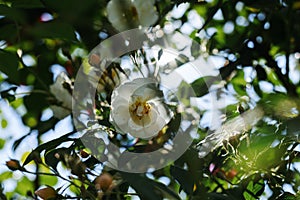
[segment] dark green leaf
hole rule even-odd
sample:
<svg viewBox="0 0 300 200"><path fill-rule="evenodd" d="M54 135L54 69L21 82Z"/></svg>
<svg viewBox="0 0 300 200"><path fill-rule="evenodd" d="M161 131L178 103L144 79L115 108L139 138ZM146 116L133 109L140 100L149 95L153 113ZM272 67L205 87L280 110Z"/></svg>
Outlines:
<svg viewBox="0 0 300 200"><path fill-rule="evenodd" d="M265 70L261 65L257 65L255 68L256 72L257 72L257 76L258 80L266 80L267 78L267 74Z"/></svg>
<svg viewBox="0 0 300 200"><path fill-rule="evenodd" d="M158 190L157 185L158 183L145 177L138 174L136 174L122 173L122 177L128 182L131 187L135 189L141 199L146 200L154 200L152 199L158 200L162 200L163 198L162 186L160 186ZM169 195L169 190L166 190L166 188L164 188L163 191L168 193ZM173 199L180 199L178 198L174 198L173 196Z"/></svg>
<svg viewBox="0 0 300 200"><path fill-rule="evenodd" d="M232 198L227 196L227 195L216 193L209 193L208 195L208 199L211 200L232 200Z"/></svg>
<svg viewBox="0 0 300 200"><path fill-rule="evenodd" d="M27 165L30 162L35 159L37 155L38 155L44 150L48 151L49 150L53 149L63 143L67 141L71 141L75 140L68 137L76 132L71 132L69 133L64 135L58 138L45 143L40 145L29 154L25 160L23 164L23 166Z"/></svg>
<svg viewBox="0 0 300 200"><path fill-rule="evenodd" d="M57 166L58 164L64 156L65 154L69 154L70 153L70 149L66 148L58 148L60 149L55 149L50 151L46 153L45 158L45 163L49 166L53 168L55 170L57 170Z"/></svg>
<svg viewBox="0 0 300 200"><path fill-rule="evenodd" d="M12 7L21 8L44 8L44 6L41 2L40 0L16 0L18 1L13 1L12 3Z"/></svg>
<svg viewBox="0 0 300 200"><path fill-rule="evenodd" d="M132 187L133 187L141 198L147 200L157 199L158 200L163 199L162 196L161 196L154 192L155 189L153 185L151 180L137 174L134 174L122 173L122 175L130 185Z"/></svg>
<svg viewBox="0 0 300 200"><path fill-rule="evenodd" d="M16 40L18 33L17 27L15 23L10 23L8 24L4 24L0 26L0 39L5 40L9 42L14 42Z"/></svg>
<svg viewBox="0 0 300 200"><path fill-rule="evenodd" d="M94 168L94 166L100 163L101 163L98 159L93 156L91 156L91 157L84 161L83 163L84 163L86 167L90 168Z"/></svg>
<svg viewBox="0 0 300 200"><path fill-rule="evenodd" d="M278 200L298 200L298 198L294 195L288 192L286 192L284 193L277 198L275 199Z"/></svg>
<svg viewBox="0 0 300 200"><path fill-rule="evenodd" d="M23 21L24 23L25 16L24 18L24 13L17 9L7 6L3 4L0 4L0 15L3 16L4 16L12 20L17 21L22 23Z"/></svg>
<svg viewBox="0 0 300 200"><path fill-rule="evenodd" d="M46 121L39 121L37 127L38 132L39 130L39 134L42 134L48 131L54 127L54 125L59 121L56 118L52 117Z"/></svg>
<svg viewBox="0 0 300 200"><path fill-rule="evenodd" d="M18 87L12 87L8 89L0 92L2 98L5 99L6 99L10 102L14 101L16 98L14 97L16 96L10 93L11 92L15 92L17 88Z"/></svg>
<svg viewBox="0 0 300 200"><path fill-rule="evenodd" d="M194 91L196 96L199 97L206 95L209 91L208 91L210 86L217 80L217 78L212 76L207 76L198 79L191 83L191 85Z"/></svg>
<svg viewBox="0 0 300 200"><path fill-rule="evenodd" d="M27 134L16 140L13 144L13 150L15 151L21 143L26 137L30 135L30 133Z"/></svg>
<svg viewBox="0 0 300 200"><path fill-rule="evenodd" d="M159 61L163 53L163 50L161 48L158 53L158 59Z"/></svg>
<svg viewBox="0 0 300 200"><path fill-rule="evenodd" d="M188 194L192 194L193 193L194 183L195 185L194 175L189 172L185 170L175 166L171 166L170 171L171 175L178 181L182 189Z"/></svg>
<svg viewBox="0 0 300 200"><path fill-rule="evenodd" d="M0 71L1 71L7 75L9 79L10 80L15 83L17 83L19 82L18 69L19 63L19 59L16 53L12 53L2 50L0 50Z"/></svg>
<svg viewBox="0 0 300 200"><path fill-rule="evenodd" d="M199 44L195 42L193 42L191 48L191 53L194 58L197 58L200 54L200 44Z"/></svg>
<svg viewBox="0 0 300 200"><path fill-rule="evenodd" d="M230 63L219 69L221 77L223 78L221 79L225 79L228 78L231 74L236 68L237 64L237 62L230 62Z"/></svg>
<svg viewBox="0 0 300 200"><path fill-rule="evenodd" d="M71 40L76 40L76 37L75 32L72 26L69 24L58 21L50 21L48 22L40 23L36 25L36 26L29 30L33 36L40 38L57 38Z"/></svg>

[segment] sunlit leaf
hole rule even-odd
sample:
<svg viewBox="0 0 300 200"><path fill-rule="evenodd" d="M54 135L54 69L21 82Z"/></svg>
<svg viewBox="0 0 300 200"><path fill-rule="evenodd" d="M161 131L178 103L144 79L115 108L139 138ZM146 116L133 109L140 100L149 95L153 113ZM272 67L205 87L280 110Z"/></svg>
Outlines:
<svg viewBox="0 0 300 200"><path fill-rule="evenodd" d="M0 150L3 149L4 146L6 142L6 140L2 139L0 139Z"/></svg>
<svg viewBox="0 0 300 200"><path fill-rule="evenodd" d="M256 200L264 191L264 186L265 188L263 180L259 180L258 182L250 181L247 186L247 189L243 194L245 198L245 199L250 200Z"/></svg>
<svg viewBox="0 0 300 200"><path fill-rule="evenodd" d="M4 130L8 125L8 123L6 119L2 119L1 122L1 126ZM1 145L0 144L0 146L1 146ZM1 149L1 148L0 147L0 149Z"/></svg>
<svg viewBox="0 0 300 200"><path fill-rule="evenodd" d="M2 182L10 178L12 178L13 174L13 172L9 171L5 171L7 172L2 172L4 173L0 174L0 182Z"/></svg>
<svg viewBox="0 0 300 200"><path fill-rule="evenodd" d="M22 179L21 177L21 180L18 181L17 186L15 192L21 195L26 196L27 192L30 191L33 193L32 190L33 192L33 182L29 180L25 175Z"/></svg>

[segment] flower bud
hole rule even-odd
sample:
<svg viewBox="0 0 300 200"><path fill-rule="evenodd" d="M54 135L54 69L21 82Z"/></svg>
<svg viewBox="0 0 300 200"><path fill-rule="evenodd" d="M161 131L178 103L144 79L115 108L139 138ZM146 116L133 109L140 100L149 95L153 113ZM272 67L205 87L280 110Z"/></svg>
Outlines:
<svg viewBox="0 0 300 200"><path fill-rule="evenodd" d="M95 188L98 190L107 191L107 190L112 188L113 178L109 173L103 173L95 179Z"/></svg>
<svg viewBox="0 0 300 200"><path fill-rule="evenodd" d="M227 179L231 180L235 177L237 177L235 176L239 173L234 169L229 170L227 173L226 171L226 175Z"/></svg>
<svg viewBox="0 0 300 200"><path fill-rule="evenodd" d="M18 160L10 159L12 160L10 160L6 162L6 165L10 170L15 171L16 170L20 170L22 168Z"/></svg>
<svg viewBox="0 0 300 200"><path fill-rule="evenodd" d="M90 154L84 150L80 150L80 155L82 158L86 158L89 157Z"/></svg>
<svg viewBox="0 0 300 200"><path fill-rule="evenodd" d="M55 199L57 195L57 193L54 188L50 187L45 187L47 188L38 189L40 190L35 191L35 195L36 195L44 200Z"/></svg>

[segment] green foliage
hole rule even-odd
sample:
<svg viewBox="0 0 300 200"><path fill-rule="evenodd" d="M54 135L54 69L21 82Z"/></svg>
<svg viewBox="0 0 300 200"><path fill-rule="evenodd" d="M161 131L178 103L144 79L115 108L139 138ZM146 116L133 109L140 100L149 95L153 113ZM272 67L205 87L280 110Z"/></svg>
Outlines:
<svg viewBox="0 0 300 200"><path fill-rule="evenodd" d="M295 164L300 162L299 143L299 134L300 88L298 79L293 80L293 75L299 72L300 32L300 4L297 0L285 1L216 0L210 1L155 0L155 6L159 16L158 21L153 26L167 29L168 25L175 24L175 31L183 32L195 41L190 47L191 55L195 60L200 56L216 58L223 58L223 62L217 69L219 76L207 76L194 80L190 85L183 83L178 97L184 105L189 104L189 96L204 98L213 88L219 101L223 101L222 95L228 95L232 101L220 108L226 115L224 122L241 116L242 113L259 106L264 111L264 117L243 132L230 138L204 158L199 158L196 144L211 132L211 127L205 126L198 130L198 137L182 156L164 168L142 174L128 173L113 170L104 162L110 159L103 154L107 150L103 140L94 140L95 149L87 149L80 138L81 130L76 131L73 123L68 124L75 130L58 137L54 135L51 140L44 142L43 137L58 126L61 119L54 115L42 120L43 113L55 106L62 107L62 103L49 88L54 83L52 70L55 66L65 71L71 82L75 79L81 64L89 61L84 61L86 54L105 38L117 34L117 30L108 20L106 6L109 1L99 0L82 1L78 0L6 0L0 2L0 103L4 102L16 111L29 131L15 141L10 141L7 130L11 119L0 116L1 129L0 151L13 143L12 149L16 152L28 138L36 137L28 155L15 171L0 171L0 199L37 199L34 193L42 186L48 185L56 189L61 199L131 199L132 195L145 199L182 199L184 195L188 199L240 199L251 200L263 198L282 200L299 199L300 173ZM90 113L97 115L97 122L105 127L102 131L108 135L111 142L131 152L151 152L168 143L176 135L182 115L177 113L162 133L150 141L144 140L134 140L118 133L109 121L111 94L116 84L114 73L127 74L117 62L112 64L109 73L105 74L104 90L95 97L95 106L90 104ZM146 52L134 51L125 55L136 65L139 58L144 65L148 62ZM180 18L169 14L173 8L188 2L188 7ZM190 58L180 53L174 60L177 67L190 62ZM15 181L16 186L13 191L7 191L4 184L6 180ZM191 25L194 20L189 17L195 12L203 23L199 26ZM283 184L291 185L296 195L284 190ZM72 92L72 83L62 85L66 91ZM164 58L164 50L160 49L157 56L159 61ZM202 116L209 112L209 108L196 110ZM93 126L96 122L92 121L82 125L82 129ZM18 94L21 87L27 87L26 93ZM170 182L160 182L161 178L167 178ZM215 85L225 85L221 88L214 89ZM190 25L190 32L182 27ZM107 179L99 181L104 173ZM129 188L133 188L134 192L129 194ZM101 156L94 156L96 150ZM172 63L168 63L170 68L174 67ZM51 19L44 19L45 15Z"/></svg>

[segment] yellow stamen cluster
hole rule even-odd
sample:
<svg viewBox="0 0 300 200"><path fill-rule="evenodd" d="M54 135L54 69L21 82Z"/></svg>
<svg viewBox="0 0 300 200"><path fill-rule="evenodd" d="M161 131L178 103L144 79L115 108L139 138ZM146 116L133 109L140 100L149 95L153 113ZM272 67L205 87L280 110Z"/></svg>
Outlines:
<svg viewBox="0 0 300 200"><path fill-rule="evenodd" d="M136 97L134 101L129 107L129 109L130 115L134 122L139 125L144 125L148 124L151 120L149 115L151 110L151 105L145 100L140 97Z"/></svg>

